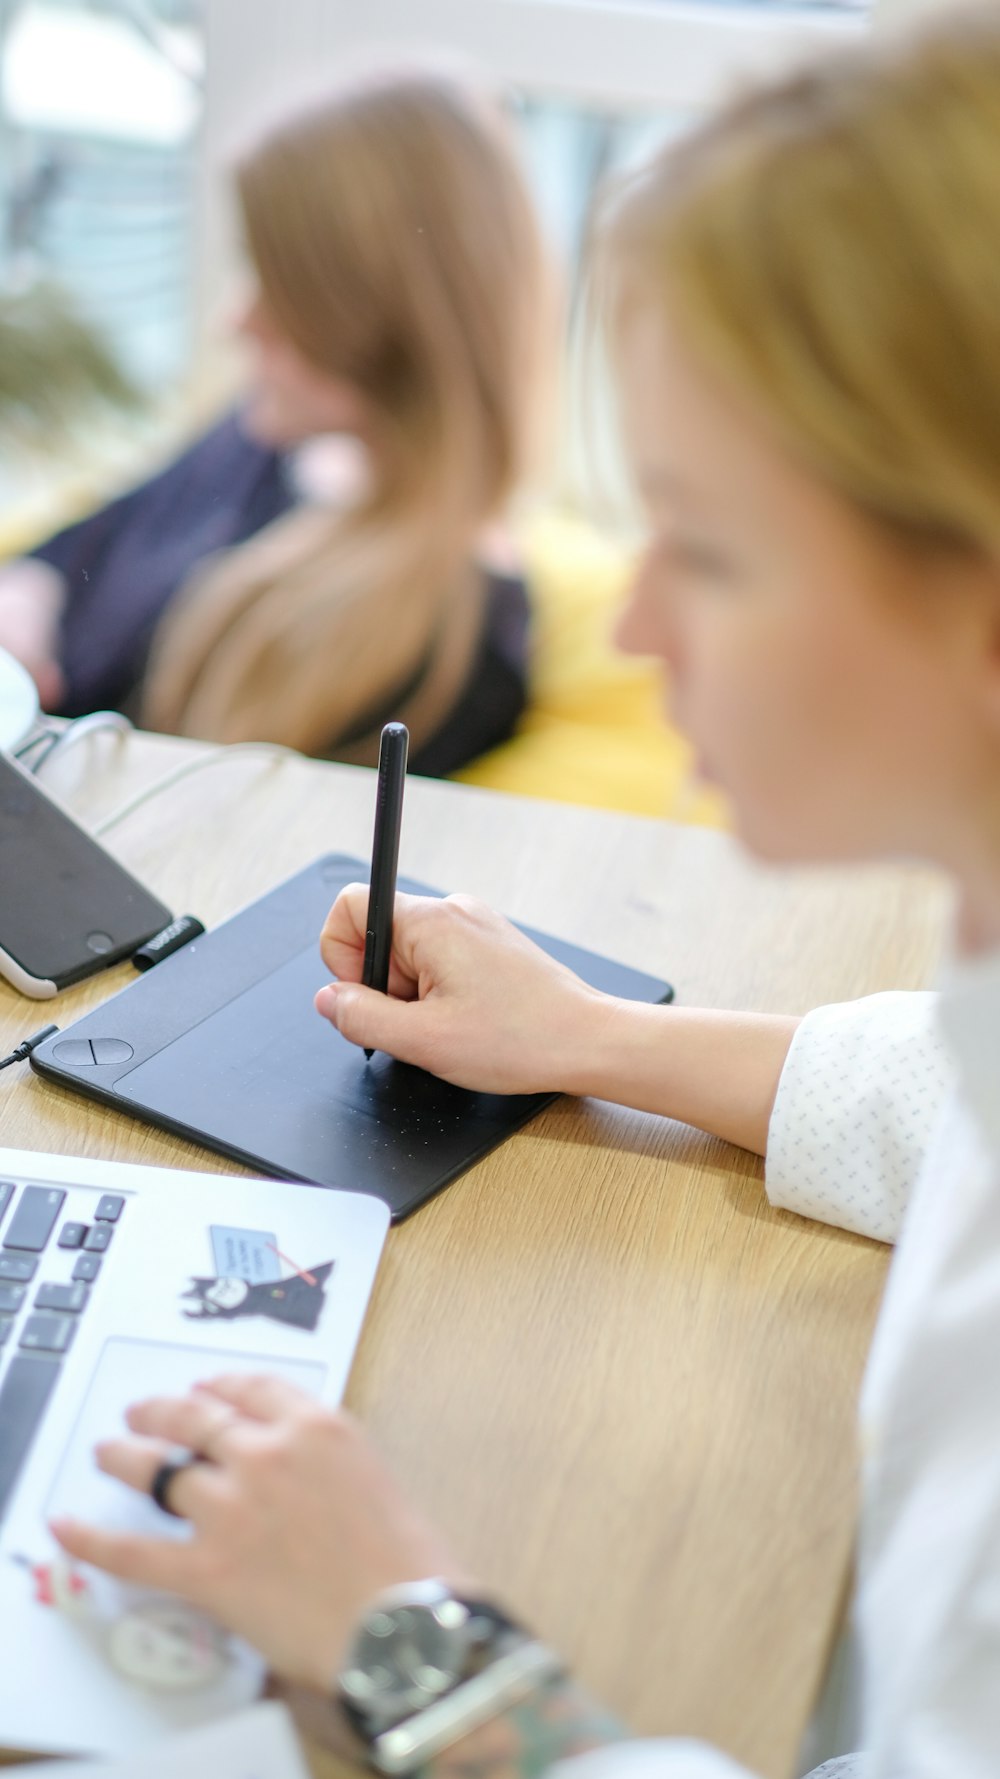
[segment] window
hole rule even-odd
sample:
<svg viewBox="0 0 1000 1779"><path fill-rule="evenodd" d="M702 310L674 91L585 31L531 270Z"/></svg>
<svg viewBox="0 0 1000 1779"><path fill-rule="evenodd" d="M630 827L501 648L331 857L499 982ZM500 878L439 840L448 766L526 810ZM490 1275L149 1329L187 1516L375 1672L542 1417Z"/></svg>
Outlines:
<svg viewBox="0 0 1000 1779"><path fill-rule="evenodd" d="M207 27L206 159L203 190L201 261L203 314L217 309L232 269L228 205L220 169L231 146L279 93L314 86L323 67L335 68L345 54L390 49L447 49L475 60L511 91L530 173L549 233L572 274L594 187L605 173L671 132L680 131L738 79L775 71L801 54L850 41L866 29L867 0L801 0L787 5L765 0L282 0L280 7L243 0L208 0ZM563 485L581 485L592 480L588 465L575 462L573 419L565 427Z"/></svg>
<svg viewBox="0 0 1000 1779"><path fill-rule="evenodd" d="M215 170L228 147L275 90L315 82L317 69L335 66L345 53L387 47L446 48L474 59L520 96L522 133L540 202L555 240L572 258L593 185L598 175L660 134L681 128L738 78L775 69L799 53L854 38L864 29L869 0L659 0L329 0L283 0L280 8L244 0L210 0L207 18L207 157L202 238L203 296L210 309L227 275L225 203Z"/></svg>
<svg viewBox="0 0 1000 1779"><path fill-rule="evenodd" d="M711 102L732 79L769 70L808 47L841 41L862 29L867 6L850 0L796 0L780 5L768 0L366 0L363 6L336 7L335 35L341 44L392 40L446 44L477 57L498 74L533 91L618 104L699 108Z"/></svg>
<svg viewBox="0 0 1000 1779"><path fill-rule="evenodd" d="M190 352L192 239L197 131L201 107L200 0L105 0L105 4L75 5L67 0L20 0L5 8L2 35L3 248L0 275L7 289L20 289L40 278L57 282L73 296L82 315L108 336L123 367L142 388L156 392L186 366Z"/></svg>

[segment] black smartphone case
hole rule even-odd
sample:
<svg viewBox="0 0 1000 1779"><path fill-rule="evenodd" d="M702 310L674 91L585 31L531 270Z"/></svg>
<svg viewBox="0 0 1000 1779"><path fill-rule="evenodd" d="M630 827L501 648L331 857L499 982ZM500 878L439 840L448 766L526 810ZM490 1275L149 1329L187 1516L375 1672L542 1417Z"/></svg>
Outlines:
<svg viewBox="0 0 1000 1779"><path fill-rule="evenodd" d="M42 1000L130 956L137 948L171 921L171 913L16 760L0 753L0 974L23 994Z"/></svg>

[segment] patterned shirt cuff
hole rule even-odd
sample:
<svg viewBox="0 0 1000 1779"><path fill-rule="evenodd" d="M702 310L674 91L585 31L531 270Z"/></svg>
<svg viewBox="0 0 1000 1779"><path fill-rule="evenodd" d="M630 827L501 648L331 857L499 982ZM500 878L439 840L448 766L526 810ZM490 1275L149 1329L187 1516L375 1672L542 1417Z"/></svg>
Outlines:
<svg viewBox="0 0 1000 1779"><path fill-rule="evenodd" d="M953 1068L937 1023L938 995L927 992L889 992L819 1009L802 1019L783 1067L769 1129L765 1174L766 1192L773 1205L886 1242L894 1241L933 1132L954 1086Z"/></svg>

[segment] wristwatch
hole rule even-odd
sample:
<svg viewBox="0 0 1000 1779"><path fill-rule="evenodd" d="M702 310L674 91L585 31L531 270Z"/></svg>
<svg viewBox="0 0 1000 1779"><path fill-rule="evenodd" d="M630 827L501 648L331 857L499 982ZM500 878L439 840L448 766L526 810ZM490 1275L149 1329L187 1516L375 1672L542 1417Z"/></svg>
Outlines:
<svg viewBox="0 0 1000 1779"><path fill-rule="evenodd" d="M389 1775L407 1774L478 1726L528 1696L564 1670L559 1657L489 1602L459 1598L443 1581L433 1579L403 1585L381 1593L366 1612L335 1684L335 1698L376 1771Z"/></svg>

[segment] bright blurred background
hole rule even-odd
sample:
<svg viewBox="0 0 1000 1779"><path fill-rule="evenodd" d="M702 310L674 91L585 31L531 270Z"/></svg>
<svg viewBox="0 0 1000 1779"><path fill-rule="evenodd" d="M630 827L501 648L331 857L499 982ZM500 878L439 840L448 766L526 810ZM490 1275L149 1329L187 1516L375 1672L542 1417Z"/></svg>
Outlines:
<svg viewBox="0 0 1000 1779"><path fill-rule="evenodd" d="M261 114L361 49L444 47L487 67L507 92L549 236L572 277L593 192L608 172L680 130L741 74L772 67L814 42L830 44L863 28L869 0L802 0L791 6L760 0L645 1L623 0L0 0L0 288L17 291L45 276L72 293L82 314L111 339L122 366L155 405L172 405L194 379L214 375L219 333L238 263L225 180L226 157Z"/></svg>
<svg viewBox="0 0 1000 1779"><path fill-rule="evenodd" d="M112 405L42 441L15 434L0 441L0 554L21 547L154 463L228 399L236 373L223 328L241 272L226 178L228 156L260 117L360 51L445 48L488 69L508 97L541 213L573 294L583 232L595 190L610 171L685 128L745 76L778 68L806 50L822 54L872 28L871 12L900 10L921 0L796 0L284 0L0 0L0 311L14 312L46 286L66 295L138 393L133 406ZM527 546L540 590L537 686L553 695L555 713L572 724L547 762L537 726L527 768L516 737L500 775L469 774L514 789L683 814L684 766L660 714L657 686L613 662L606 634L627 573L628 518L617 488L610 405L598 389L587 410L588 450L581 449L582 418L570 395L562 419L562 438L545 488L536 491ZM643 739L656 730L655 758L640 772ZM686 813L709 820L711 809L696 792ZM677 768L662 791L664 748Z"/></svg>

